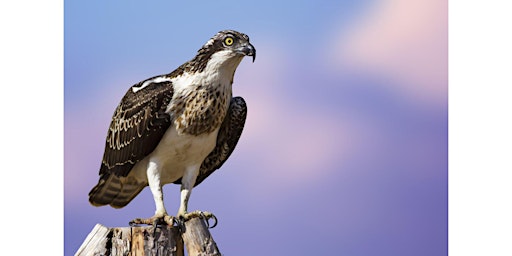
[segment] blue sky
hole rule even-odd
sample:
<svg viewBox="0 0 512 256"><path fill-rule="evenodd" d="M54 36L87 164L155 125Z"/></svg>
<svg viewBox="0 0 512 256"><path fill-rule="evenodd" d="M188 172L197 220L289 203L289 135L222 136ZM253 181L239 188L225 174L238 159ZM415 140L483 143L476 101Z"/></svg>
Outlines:
<svg viewBox="0 0 512 256"><path fill-rule="evenodd" d="M107 128L116 105L130 86L148 77L169 72L192 57L201 46L220 29L236 29L249 35L258 52L255 64L245 59L237 70L233 87L234 95L243 96L250 107L246 127L236 150L224 166L193 191L189 208L212 211L219 219L219 226L211 231L222 253L229 255L260 255L260 251L247 251L256 241L271 255L446 255L448 244L448 147L447 4L442 1L421 1L389 0L385 1L341 1L318 4L314 2L280 2L260 1L246 4L232 0L207 3L154 1L149 4L132 1L65 1L64 24L64 161L64 218L65 255L72 255L96 223L112 226L126 226L128 221L136 217L148 217L154 213L154 203L147 188L128 207L118 210L105 207L98 208L88 205L87 194L96 183ZM173 214L178 208L178 186L165 186L167 209Z"/></svg>

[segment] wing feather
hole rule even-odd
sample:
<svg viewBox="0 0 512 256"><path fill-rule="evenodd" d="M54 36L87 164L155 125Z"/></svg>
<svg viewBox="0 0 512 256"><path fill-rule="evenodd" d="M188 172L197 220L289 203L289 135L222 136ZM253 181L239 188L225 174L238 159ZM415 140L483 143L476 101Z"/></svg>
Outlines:
<svg viewBox="0 0 512 256"><path fill-rule="evenodd" d="M89 202L96 206L109 204L115 208L124 207L148 184L127 176L135 164L151 153L156 147L171 123L172 117L165 112L167 107L173 96L173 88L170 79L166 79L159 76L141 82L131 87L124 96L114 113L107 135L104 154L100 169L100 178L97 185L89 192Z"/></svg>
<svg viewBox="0 0 512 256"><path fill-rule="evenodd" d="M160 81L152 77L133 86L128 90L115 111L108 131L103 158L100 170L100 175L113 173L120 176L126 176L137 162L141 160L154 150L162 137L171 124L171 117L165 111L172 98L173 92L172 84L168 79L160 82L147 82L150 81ZM138 89L143 85L143 89Z"/></svg>

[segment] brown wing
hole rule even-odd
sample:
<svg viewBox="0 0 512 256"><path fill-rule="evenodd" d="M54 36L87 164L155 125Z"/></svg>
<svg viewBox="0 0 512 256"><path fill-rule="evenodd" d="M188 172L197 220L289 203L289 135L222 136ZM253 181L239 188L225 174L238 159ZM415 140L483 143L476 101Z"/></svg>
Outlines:
<svg viewBox="0 0 512 256"><path fill-rule="evenodd" d="M225 118L219 130L216 146L210 154L204 160L200 168L200 172L196 180L195 185L196 187L198 185L211 174L222 166L234 150L238 142L243 130L247 114L247 106L243 98L239 97L235 97L231 99L229 108ZM181 184L181 179L174 183Z"/></svg>
<svg viewBox="0 0 512 256"><path fill-rule="evenodd" d="M140 192L145 184L129 184L129 181L121 181L120 177L126 177L134 165L152 152L156 147L166 131L171 125L171 117L165 111L173 95L172 83L167 79L154 79L155 77L139 83L131 87L124 96L114 113L107 135L104 154L99 173L101 178L98 183L89 194L89 201L94 205L101 205L110 204L115 207L122 207Z"/></svg>
<svg viewBox="0 0 512 256"><path fill-rule="evenodd" d="M159 143L165 132L171 126L171 117L165 111L172 98L173 92L172 83L168 81L157 83L151 83L135 93L132 88L138 88L145 82L143 81L129 89L116 109L114 114L108 131L103 159L99 174L112 173L122 176L126 176L134 165L153 151Z"/></svg>

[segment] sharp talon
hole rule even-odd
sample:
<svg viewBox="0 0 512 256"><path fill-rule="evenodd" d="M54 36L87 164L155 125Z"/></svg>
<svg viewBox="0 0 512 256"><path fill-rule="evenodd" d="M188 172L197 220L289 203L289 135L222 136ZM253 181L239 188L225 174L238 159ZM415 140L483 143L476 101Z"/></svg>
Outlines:
<svg viewBox="0 0 512 256"><path fill-rule="evenodd" d="M177 218L174 218L172 219L173 223L173 227L174 225L174 224L179 227L180 224Z"/></svg>
<svg viewBox="0 0 512 256"><path fill-rule="evenodd" d="M180 233L183 233L185 229L185 217L183 216L179 216L176 218L174 218L175 223L178 228Z"/></svg>
<svg viewBox="0 0 512 256"><path fill-rule="evenodd" d="M160 219L155 219L152 224L153 228L153 237L156 233L157 225L159 224L157 224L159 220Z"/></svg>
<svg viewBox="0 0 512 256"><path fill-rule="evenodd" d="M202 219L203 217L205 221L208 228L209 229L213 228L217 225L218 221L215 215L210 212L202 212L202 210L199 214ZM214 219L214 223L211 227L209 221L210 218L212 218Z"/></svg>
<svg viewBox="0 0 512 256"><path fill-rule="evenodd" d="M202 220L203 218L207 226L207 228L210 228L209 219L210 218L206 217L205 213L203 211L199 211L199 216Z"/></svg>
<svg viewBox="0 0 512 256"><path fill-rule="evenodd" d="M210 227L208 223L208 228L211 229L215 227L216 227L216 226L218 223L218 221L215 215L211 214L211 217L215 220L214 225Z"/></svg>
<svg viewBox="0 0 512 256"><path fill-rule="evenodd" d="M129 226L133 227L137 227L141 224L143 224L143 220L139 218L135 218L137 219L134 219L129 222Z"/></svg>

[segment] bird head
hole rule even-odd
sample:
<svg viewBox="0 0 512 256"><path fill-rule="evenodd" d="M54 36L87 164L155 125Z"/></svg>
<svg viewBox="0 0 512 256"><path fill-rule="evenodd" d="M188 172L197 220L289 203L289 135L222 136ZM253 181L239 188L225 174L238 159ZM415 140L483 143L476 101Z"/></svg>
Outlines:
<svg viewBox="0 0 512 256"><path fill-rule="evenodd" d="M253 45L249 41L249 37L245 34L232 30L224 30L219 32L215 35L204 45L202 49L207 50L211 52L224 52L231 56L252 56L254 62L256 55L256 50Z"/></svg>
<svg viewBox="0 0 512 256"><path fill-rule="evenodd" d="M253 45L249 42L249 37L245 34L232 30L224 30L217 33L200 48L196 56L191 60L183 65L175 71L178 74L183 71L190 72L202 72L208 65L214 69L229 66L229 70L234 71L244 56L252 56L254 62L256 55L256 50Z"/></svg>

